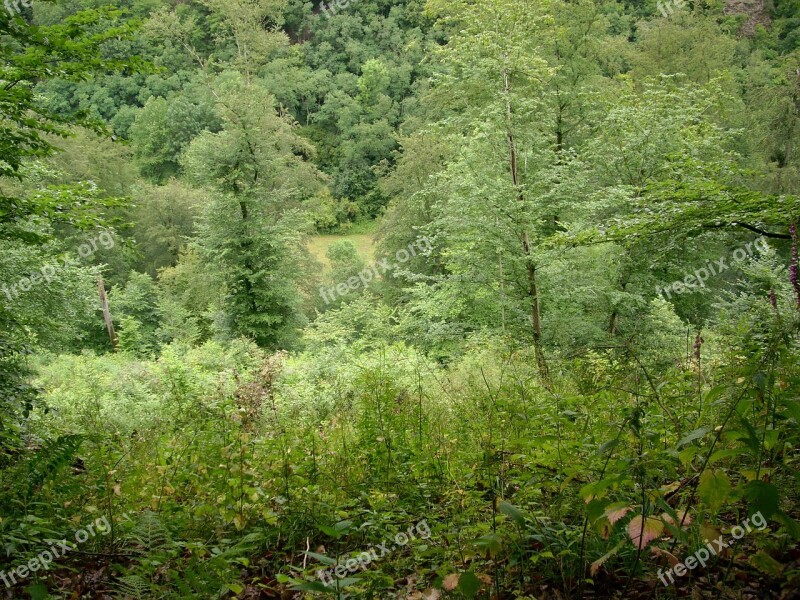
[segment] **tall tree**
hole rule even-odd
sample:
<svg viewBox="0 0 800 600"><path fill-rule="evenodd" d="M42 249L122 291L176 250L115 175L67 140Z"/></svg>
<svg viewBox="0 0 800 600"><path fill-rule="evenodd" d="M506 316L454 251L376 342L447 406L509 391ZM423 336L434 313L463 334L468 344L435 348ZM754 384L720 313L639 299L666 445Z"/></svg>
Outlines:
<svg viewBox="0 0 800 600"><path fill-rule="evenodd" d="M435 129L451 137L462 150L448 161L444 171L429 190L434 195L436 240L442 245L449 277L442 283L441 291L451 296L457 286L472 285L481 290L474 298L481 298L498 326L505 327L506 311L502 308L510 299L524 297L523 323L527 321L541 377L546 383L550 378L543 348L542 296L540 274L546 256L536 246L552 225L552 216L565 199L565 183L576 179L564 176L571 165L560 157L558 144L546 132L529 124L548 120L542 115L551 115L545 96L546 83L555 73L542 56L540 39L550 18L538 2L429 2L429 8L439 14L442 26L452 34L437 57L441 69L426 100L442 119ZM515 314L512 321L517 322L523 314ZM512 299L512 309L521 307ZM487 312L478 319L485 322Z"/></svg>
<svg viewBox="0 0 800 600"><path fill-rule="evenodd" d="M101 207L118 202L103 202L85 186L54 188L31 194L13 185L10 180L22 180L35 169L26 171L26 165L33 159L48 156L56 151L52 136L68 136L72 125L93 125L82 115L67 119L48 109L33 90L38 82L58 79L79 81L101 72L135 70L140 63L136 57L126 57L125 61L104 59L102 49L107 40L129 37L133 27L121 20L121 11L106 8L81 12L56 25L38 26L31 23L29 12L24 15L8 10L0 10L0 169L0 239L4 260L0 270L4 283L30 284L28 276L47 265L41 264L58 248L46 245L43 252L34 246L47 243L52 237L54 223L87 229L105 223ZM26 380L27 370L24 358L35 330L31 325L42 325L41 316L58 314L60 294L42 294L41 289L30 298L25 310L21 311L10 296L0 300L4 305L0 315L0 462L5 460L6 451L18 442L17 435L20 418L27 414L34 396ZM71 286L61 285L60 292L74 297L78 295ZM65 314L74 315L75 304L60 305Z"/></svg>
<svg viewBox="0 0 800 600"><path fill-rule="evenodd" d="M318 173L305 159L313 150L293 132L291 123L277 114L272 96L256 83L246 81L236 74L226 73L215 82L215 93L224 124L220 133L204 132L191 143L184 157L183 164L193 181L214 191L212 199L205 208L200 224L201 245L223 276L223 283L229 295L227 306L231 329L236 333L249 336L264 346L283 346L289 343L293 329L301 322L299 290L304 271L302 237L310 225L309 215L303 210L303 201L313 196L319 185Z"/></svg>

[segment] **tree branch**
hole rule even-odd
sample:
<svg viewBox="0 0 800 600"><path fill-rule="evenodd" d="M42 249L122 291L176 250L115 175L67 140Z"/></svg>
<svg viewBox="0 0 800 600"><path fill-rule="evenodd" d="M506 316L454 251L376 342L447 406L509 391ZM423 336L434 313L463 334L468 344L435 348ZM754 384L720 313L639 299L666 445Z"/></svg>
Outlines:
<svg viewBox="0 0 800 600"><path fill-rule="evenodd" d="M784 234L769 232L749 224L740 222L732 222L731 225L738 226L759 234L763 235L765 237L780 239L791 239L791 236L788 234Z"/></svg>

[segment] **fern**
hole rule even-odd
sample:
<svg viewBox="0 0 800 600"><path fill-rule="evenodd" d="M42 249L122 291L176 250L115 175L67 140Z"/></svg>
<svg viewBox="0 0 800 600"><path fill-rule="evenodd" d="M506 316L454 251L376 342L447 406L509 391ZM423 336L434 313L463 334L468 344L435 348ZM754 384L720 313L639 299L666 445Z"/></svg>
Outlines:
<svg viewBox="0 0 800 600"><path fill-rule="evenodd" d="M115 591L119 597L127 599L144 600L151 597L149 593L150 589L150 585L143 577L136 575L129 575L117 579L115 583Z"/></svg>
<svg viewBox="0 0 800 600"><path fill-rule="evenodd" d="M120 598L131 599L148 599L154 597L153 592L155 572L158 565L165 564L169 559L168 553L165 554L163 550L171 541L169 532L163 524L156 513L148 510L137 516L136 523L128 535L125 545L142 556L141 563L134 563L130 568L126 570L127 574L118 578L115 584L115 590Z"/></svg>
<svg viewBox="0 0 800 600"><path fill-rule="evenodd" d="M138 518L138 522L129 536L144 548L143 549L149 552L164 547L170 540L169 533L155 513L151 511L144 511Z"/></svg>
<svg viewBox="0 0 800 600"><path fill-rule="evenodd" d="M52 477L62 468L72 462L86 436L82 435L75 434L71 435L65 435L45 443L23 467L27 474L28 487L27 494L30 498L36 488Z"/></svg>

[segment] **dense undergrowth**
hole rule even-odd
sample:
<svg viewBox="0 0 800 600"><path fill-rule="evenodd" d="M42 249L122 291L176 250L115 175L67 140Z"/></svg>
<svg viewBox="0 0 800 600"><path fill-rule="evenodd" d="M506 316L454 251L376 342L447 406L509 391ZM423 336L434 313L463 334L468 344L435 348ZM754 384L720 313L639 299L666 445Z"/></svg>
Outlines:
<svg viewBox="0 0 800 600"><path fill-rule="evenodd" d="M350 598L524 598L613 596L672 597L689 585L707 598L744 586L756 597L775 597L797 585L799 380L797 317L774 313L771 328L738 339L698 336L691 348L673 342L639 355L633 346L553 360L551 389L540 384L532 351L489 336L472 338L459 358L445 366L402 344L377 344L369 350L343 345L301 354L268 354L245 341L224 347L212 341L198 348L168 346L158 359L142 360L125 354L40 357L40 383L46 400L28 424L29 456L2 473L4 487L2 533L20 564L99 515L108 515L114 529L82 545L48 574L51 596L143 598L298 597L316 591ZM759 511L768 523L675 584L665 588L657 575ZM316 571L357 564L347 560L384 543L368 563L326 588ZM396 544L396 535L424 522L431 535ZM47 598L35 574L13 590Z"/></svg>

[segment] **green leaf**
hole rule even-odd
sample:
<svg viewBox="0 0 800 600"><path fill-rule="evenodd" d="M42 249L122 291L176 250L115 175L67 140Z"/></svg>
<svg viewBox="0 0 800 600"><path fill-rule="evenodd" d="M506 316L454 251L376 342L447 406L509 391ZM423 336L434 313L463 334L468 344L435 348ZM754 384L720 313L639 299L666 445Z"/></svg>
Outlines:
<svg viewBox="0 0 800 600"><path fill-rule="evenodd" d="M762 550L760 550L751 556L749 560L750 564L763 573L776 577L780 576L783 570L784 565L777 561Z"/></svg>
<svg viewBox="0 0 800 600"><path fill-rule="evenodd" d="M735 448L731 449L725 449L719 450L713 453L709 459L708 465L711 465L725 458L737 456L744 453L744 449L740 448Z"/></svg>
<svg viewBox="0 0 800 600"><path fill-rule="evenodd" d="M335 539L339 538L343 535L342 532L334 527L322 525L318 525L318 529L327 535Z"/></svg>
<svg viewBox="0 0 800 600"><path fill-rule="evenodd" d="M501 551L503 538L499 534L493 533L489 533L482 536L475 541L475 545L490 557L493 558Z"/></svg>
<svg viewBox="0 0 800 600"><path fill-rule="evenodd" d="M585 484L579 492L580 496L585 500L602 497L605 496L607 488L612 486L620 480L615 477Z"/></svg>
<svg viewBox="0 0 800 600"><path fill-rule="evenodd" d="M590 522L594 522L603 517L607 506L607 501L604 499L593 499L588 502L586 506L586 515Z"/></svg>
<svg viewBox="0 0 800 600"><path fill-rule="evenodd" d="M779 503L779 495L777 487L773 484L757 480L748 482L744 488L744 496L748 500L751 514L759 511L767 520L777 512Z"/></svg>
<svg viewBox="0 0 800 600"><path fill-rule="evenodd" d="M338 531L337 531L332 527L324 525L318 525L317 528L322 532L327 535L331 537L338 537L339 533Z"/></svg>
<svg viewBox="0 0 800 600"><path fill-rule="evenodd" d="M501 512L505 514L511 518L515 523L521 527L524 527L526 523L525 515L518 508L511 504L505 501L501 501L499 507Z"/></svg>
<svg viewBox="0 0 800 600"><path fill-rule="evenodd" d="M714 404L726 389L726 385L719 385L711 389L706 392L703 398L703 404L709 405Z"/></svg>
<svg viewBox="0 0 800 600"><path fill-rule="evenodd" d="M350 529L353 523L352 521L348 520L344 520L336 523L334 527L338 532L344 533Z"/></svg>
<svg viewBox="0 0 800 600"><path fill-rule="evenodd" d="M747 445L754 453L758 453L760 446L760 439L755 429L745 417L740 416L740 420L745 429L747 434L746 439Z"/></svg>
<svg viewBox="0 0 800 600"><path fill-rule="evenodd" d="M616 447L620 442L619 438L615 438L601 445L598 450L598 455L602 455Z"/></svg>
<svg viewBox="0 0 800 600"><path fill-rule="evenodd" d="M334 586L328 587L318 580L314 582L309 582L295 585L291 587L292 590L299 591L306 591L328 593L336 593L336 590Z"/></svg>
<svg viewBox="0 0 800 600"><path fill-rule="evenodd" d="M476 595L480 588L480 581L470 570L461 575L459 579L458 590L468 598L472 598Z"/></svg>
<svg viewBox="0 0 800 600"><path fill-rule="evenodd" d="M593 562L590 567L590 573L592 577L595 577L604 563L610 558L617 554L624 544L624 541L620 541L615 547L610 550L605 554Z"/></svg>
<svg viewBox="0 0 800 600"><path fill-rule="evenodd" d="M306 554L311 557L314 558L323 563L330 566L334 566L337 565L337 561L331 557L316 553L315 552L307 551Z"/></svg>
<svg viewBox="0 0 800 600"><path fill-rule="evenodd" d="M791 398L784 398L786 397L780 399L780 403L784 405L787 409L787 412L800 424L800 403L798 400Z"/></svg>
<svg viewBox="0 0 800 600"><path fill-rule="evenodd" d="M784 512L779 510L773 516L774 520L779 522L786 527L786 529L793 539L800 540L800 523L792 518Z"/></svg>
<svg viewBox="0 0 800 600"><path fill-rule="evenodd" d="M698 488L698 493L701 500L714 512L718 511L730 495L732 487L729 479L725 472L721 471L706 470L701 476Z"/></svg>
<svg viewBox="0 0 800 600"><path fill-rule="evenodd" d="M700 451L700 447L695 445L689 445L682 449L678 454L678 457L682 465L689 466L695 457Z"/></svg>
<svg viewBox="0 0 800 600"><path fill-rule="evenodd" d="M711 430L705 427L703 428L699 428L691 432L685 436L678 442L677 447L679 448L693 441L703 437Z"/></svg>
<svg viewBox="0 0 800 600"><path fill-rule="evenodd" d="M35 583L25 588L25 591L31 596L32 600L47 600L50 596L47 586L42 583Z"/></svg>
<svg viewBox="0 0 800 600"><path fill-rule="evenodd" d="M764 441L764 447L768 450L773 449L776 445L778 441L779 437L779 432L773 429L765 430Z"/></svg>

